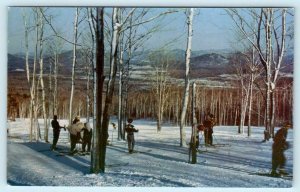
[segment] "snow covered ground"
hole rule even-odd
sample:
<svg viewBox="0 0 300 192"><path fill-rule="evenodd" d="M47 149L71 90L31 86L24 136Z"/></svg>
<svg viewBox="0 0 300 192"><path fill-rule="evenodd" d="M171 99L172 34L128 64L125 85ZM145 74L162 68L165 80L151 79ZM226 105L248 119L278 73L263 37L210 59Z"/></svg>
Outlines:
<svg viewBox="0 0 300 192"><path fill-rule="evenodd" d="M117 141L117 133L110 125L109 134L112 145L107 147L106 174L89 174L90 156L58 156L58 153L49 150L52 140L52 127L49 133L49 142L28 142L28 133L29 121L18 119L16 121L7 123L8 130L7 149L7 181L9 185L8 189L16 189L11 186L90 186L113 187L152 187L161 187L173 187L170 189L191 189L181 187L206 187L228 188L291 188L294 181L283 178L275 178L257 175L257 173L269 173L271 166L271 151L272 141L262 143L263 133L263 127L253 127L252 136L237 134L237 127L231 126L215 126L214 131L214 139L215 147L207 147L201 145L197 158L197 164L188 164L188 149L179 147L179 127L172 125L163 126L162 131L157 134L155 121L147 120L136 120L132 123L141 131L135 135L136 143L135 149L140 153L128 154L126 141ZM291 146L286 152L287 162L286 169L292 176L293 172L293 129L289 129L288 140ZM67 152L69 146L67 133L62 129L58 146ZM191 127L187 127L187 140L189 140ZM43 134L43 121L40 119L40 126ZM67 120L60 120L61 125L67 124ZM203 144L203 138L201 137L200 143Z"/></svg>

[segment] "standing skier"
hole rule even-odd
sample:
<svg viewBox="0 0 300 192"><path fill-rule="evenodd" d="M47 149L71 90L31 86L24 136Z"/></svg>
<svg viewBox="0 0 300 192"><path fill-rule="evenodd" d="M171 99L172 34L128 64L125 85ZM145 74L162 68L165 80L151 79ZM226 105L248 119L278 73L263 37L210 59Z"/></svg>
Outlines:
<svg viewBox="0 0 300 192"><path fill-rule="evenodd" d="M291 126L289 123L284 123L283 127L278 130L273 138L274 142L272 146L272 170L271 175L276 176L282 175L286 175L287 174L284 168L286 161L286 159L284 155L284 151L288 149L289 145L287 141L286 141L288 130ZM279 173L276 172L276 171L279 166Z"/></svg>
<svg viewBox="0 0 300 192"><path fill-rule="evenodd" d="M134 132L138 132L140 130L135 129L133 125L132 126L133 118L132 120L131 118L127 120L128 124L126 126L125 130L127 133L128 149L129 153L133 153L135 142L134 136Z"/></svg>
<svg viewBox="0 0 300 192"><path fill-rule="evenodd" d="M51 123L53 130L53 143L51 147L50 148L51 150L55 150L57 149L56 145L58 141L60 133L60 129L63 128L65 129L63 130L66 130L65 127L60 126L58 121L57 120L57 115L54 115L53 120L52 119Z"/></svg>
<svg viewBox="0 0 300 192"><path fill-rule="evenodd" d="M82 151L85 152L86 144L87 146L87 152L90 152L91 147L92 133L92 129L89 124L90 123L86 123L83 125L85 125L83 129L82 147Z"/></svg>
<svg viewBox="0 0 300 192"><path fill-rule="evenodd" d="M68 128L69 129L70 135L71 148L70 149L70 154L74 154L77 153L76 144L77 143L78 143L81 138L80 133L84 127L84 125L81 121L80 123L80 117L78 116L76 116L73 121L71 126L70 124Z"/></svg>
<svg viewBox="0 0 300 192"><path fill-rule="evenodd" d="M215 124L214 118L213 114L211 114L207 116L203 123L203 126L206 128L204 129L205 143L207 145L213 145L213 135L212 137L213 131L213 127Z"/></svg>

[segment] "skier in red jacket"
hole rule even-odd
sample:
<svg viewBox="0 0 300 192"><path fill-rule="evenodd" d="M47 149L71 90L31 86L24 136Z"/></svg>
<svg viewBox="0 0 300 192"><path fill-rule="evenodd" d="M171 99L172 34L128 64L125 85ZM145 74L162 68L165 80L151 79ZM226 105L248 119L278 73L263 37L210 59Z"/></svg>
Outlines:
<svg viewBox="0 0 300 192"><path fill-rule="evenodd" d="M212 137L213 131L213 126L216 124L214 119L214 115L212 114L209 115L208 114L205 120L204 119L203 126L206 128L204 129L205 143L207 145L213 145L213 135Z"/></svg>

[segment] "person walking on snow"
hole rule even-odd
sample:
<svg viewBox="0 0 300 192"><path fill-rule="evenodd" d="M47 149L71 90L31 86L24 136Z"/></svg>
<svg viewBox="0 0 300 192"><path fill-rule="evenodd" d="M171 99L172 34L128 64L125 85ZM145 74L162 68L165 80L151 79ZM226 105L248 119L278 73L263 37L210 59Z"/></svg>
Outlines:
<svg viewBox="0 0 300 192"><path fill-rule="evenodd" d="M128 149L129 153L133 153L135 142L134 136L134 132L138 132L139 130L134 128L133 124L132 126L133 118L132 120L131 118L127 120L128 124L126 125L125 130L127 133Z"/></svg>
<svg viewBox="0 0 300 192"><path fill-rule="evenodd" d="M57 120L57 115L54 115L53 120L52 119L51 123L53 130L53 143L51 147L50 148L51 150L55 150L58 148L56 147L59 137L60 133L60 129L63 128L65 129L63 130L66 130L65 127L60 126L58 121Z"/></svg>
<svg viewBox="0 0 300 192"><path fill-rule="evenodd" d="M276 133L273 139L274 141L274 142L272 146L272 168L271 175L276 176L282 175L286 175L287 174L284 168L286 161L286 159L284 155L284 151L288 149L289 145L290 144L286 141L288 130L291 126L289 123L284 123L284 124ZM279 166L279 173L277 173L277 169Z"/></svg>

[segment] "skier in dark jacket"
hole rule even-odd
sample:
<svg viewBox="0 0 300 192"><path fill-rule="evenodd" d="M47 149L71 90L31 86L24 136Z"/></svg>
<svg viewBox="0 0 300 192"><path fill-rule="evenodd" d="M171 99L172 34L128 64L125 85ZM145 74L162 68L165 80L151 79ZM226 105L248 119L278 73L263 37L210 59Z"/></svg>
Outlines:
<svg viewBox="0 0 300 192"><path fill-rule="evenodd" d="M204 128L205 127L204 131L205 143L207 145L213 145L213 135L212 137L213 131L213 127L215 124L214 118L213 114L211 114L207 116L203 123Z"/></svg>
<svg viewBox="0 0 300 192"><path fill-rule="evenodd" d="M134 132L138 132L140 130L135 129L133 125L132 126L133 118L132 120L131 118L127 120L128 124L126 126L125 130L127 133L128 149L129 153L133 153L135 142L134 136Z"/></svg>
<svg viewBox="0 0 300 192"><path fill-rule="evenodd" d="M284 151L288 149L289 145L287 141L286 141L288 130L291 126L289 123L285 123L282 128L279 129L276 133L273 139L274 141L273 145L272 146L272 170L271 175L277 176L279 175L283 175L287 174L284 169L285 163L286 163L286 159L284 155ZM278 167L279 167L279 173L276 172Z"/></svg>
<svg viewBox="0 0 300 192"><path fill-rule="evenodd" d="M87 152L90 152L91 148L92 132L92 130L88 123L85 123L85 125L83 129L82 147L82 150L84 153L87 145Z"/></svg>
<svg viewBox="0 0 300 192"><path fill-rule="evenodd" d="M51 150L55 150L57 149L56 145L58 141L60 133L60 129L63 128L65 129L63 130L66 130L65 127L60 126L58 121L57 120L57 115L54 115L53 120L52 119L51 123L53 130L53 143L51 147L50 148Z"/></svg>

